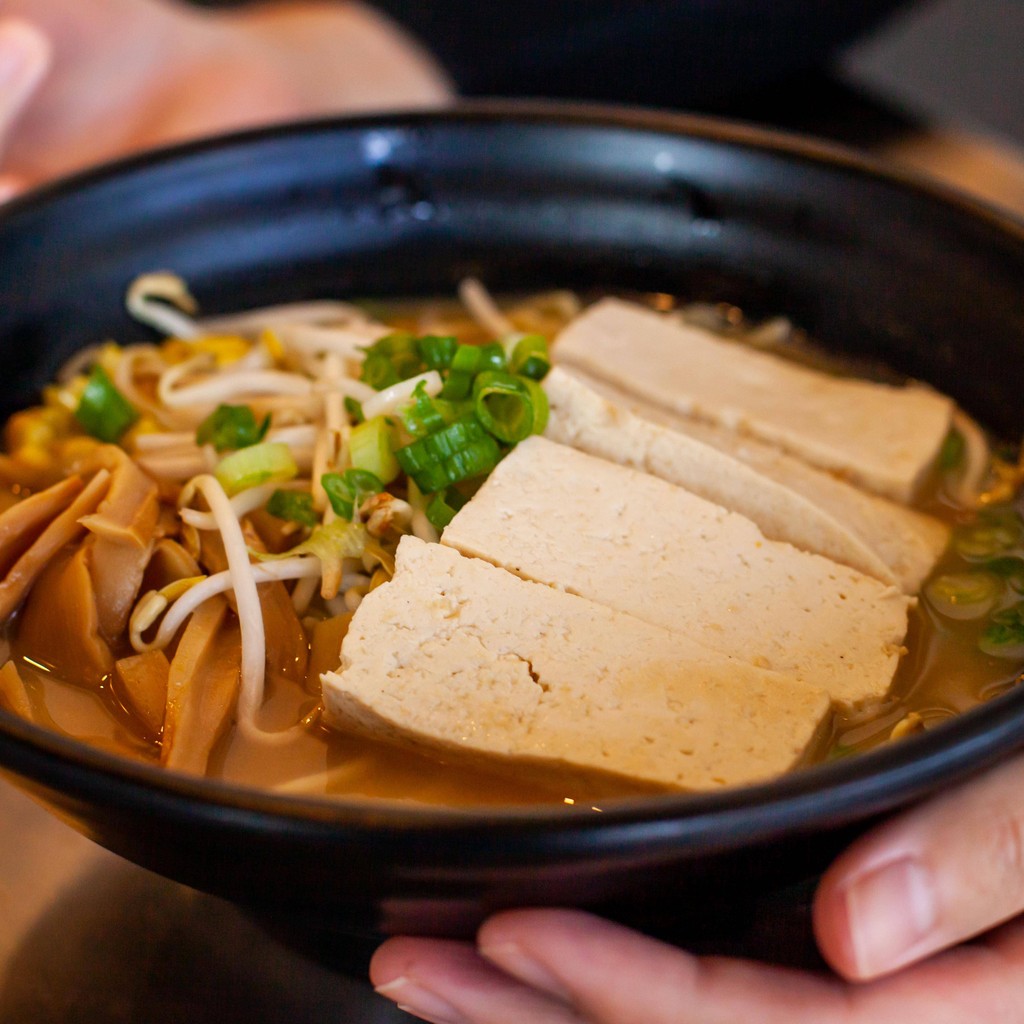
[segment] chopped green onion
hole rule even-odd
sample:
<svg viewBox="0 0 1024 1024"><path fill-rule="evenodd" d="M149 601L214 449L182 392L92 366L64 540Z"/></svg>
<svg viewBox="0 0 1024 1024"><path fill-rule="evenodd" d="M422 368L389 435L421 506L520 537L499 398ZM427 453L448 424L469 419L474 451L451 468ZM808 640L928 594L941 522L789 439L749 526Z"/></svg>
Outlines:
<svg viewBox="0 0 1024 1024"><path fill-rule="evenodd" d="M456 372L474 374L479 370L482 356L480 346L461 344L457 349L451 363L451 370Z"/></svg>
<svg viewBox="0 0 1024 1024"><path fill-rule="evenodd" d="M343 403L345 411L356 424L362 423L365 419L361 403L350 396L346 396Z"/></svg>
<svg viewBox="0 0 1024 1024"><path fill-rule="evenodd" d="M422 437L441 429L445 426L445 418L435 402L426 392L426 383L422 380L414 390L410 404L405 406L401 414L403 424L408 432L415 437Z"/></svg>
<svg viewBox="0 0 1024 1024"><path fill-rule="evenodd" d="M534 410L533 433L540 434L544 432L549 419L550 409L548 397L542 386L534 380L527 378L523 378L532 398Z"/></svg>
<svg viewBox="0 0 1024 1024"><path fill-rule="evenodd" d="M310 527L315 526L318 522L318 517L314 508L312 495L306 492L296 491L276 490L271 496L266 505L267 512L276 517Z"/></svg>
<svg viewBox="0 0 1024 1024"><path fill-rule="evenodd" d="M509 359L509 368L512 372L537 381L542 380L550 369L551 364L547 341L543 336L533 334L521 337L515 344Z"/></svg>
<svg viewBox="0 0 1024 1024"><path fill-rule="evenodd" d="M507 369L507 362L504 350L500 343L495 342L484 345L480 349L480 359L478 370L483 371L491 370L496 371L503 371Z"/></svg>
<svg viewBox="0 0 1024 1024"><path fill-rule="evenodd" d="M241 449L258 443L263 440L270 426L271 418L269 413L259 425L251 408L245 405L237 406L222 404L197 427L196 443L200 445L212 444L217 452Z"/></svg>
<svg viewBox="0 0 1024 1024"><path fill-rule="evenodd" d="M360 380L366 383L377 391L381 391L399 382L399 377L390 359L381 353L369 352L364 358L361 369Z"/></svg>
<svg viewBox="0 0 1024 1024"><path fill-rule="evenodd" d="M395 453L402 469L407 473L411 474L422 468L446 458L470 444L487 436L487 432L477 418L471 414L454 422L441 430L399 449Z"/></svg>
<svg viewBox="0 0 1024 1024"><path fill-rule="evenodd" d="M969 620L982 618L993 608L1004 592L1004 585L998 577L988 572L961 572L940 575L926 585L925 594L931 605L942 615L957 620Z"/></svg>
<svg viewBox="0 0 1024 1024"><path fill-rule="evenodd" d="M501 452L496 442L474 415L467 415L442 430L414 442L394 452L403 470L411 477L423 493L437 492L452 484L490 470L500 460Z"/></svg>
<svg viewBox="0 0 1024 1024"><path fill-rule="evenodd" d="M451 401L460 401L468 398L472 390L473 382L473 375L467 372L453 370L449 372L440 394L440 398Z"/></svg>
<svg viewBox="0 0 1024 1024"><path fill-rule="evenodd" d="M394 433L390 424L384 416L377 416L351 429L349 441L350 458L354 468L367 471L375 477L382 485L392 482L399 474L400 468L394 454Z"/></svg>
<svg viewBox="0 0 1024 1024"><path fill-rule="evenodd" d="M449 524L456 514L465 504L468 499L454 488L450 487L443 492L435 494L427 505L425 513L429 522L438 530L442 530Z"/></svg>
<svg viewBox="0 0 1024 1024"><path fill-rule="evenodd" d="M229 496L255 486L274 481L287 481L298 475L298 468L287 444L275 442L265 442L240 449L224 457L213 472Z"/></svg>
<svg viewBox="0 0 1024 1024"><path fill-rule="evenodd" d="M448 456L439 459L410 474L420 489L426 493L437 492L453 484L489 473L501 458L501 450L496 440L485 432L484 436Z"/></svg>
<svg viewBox="0 0 1024 1024"><path fill-rule="evenodd" d="M1010 553L1024 541L1024 529L1019 518L1012 512L1008 514L988 515L982 514L976 522L957 531L954 544L959 554L968 561L984 561Z"/></svg>
<svg viewBox="0 0 1024 1024"><path fill-rule="evenodd" d="M428 335L416 339L416 347L422 360L428 369L437 370L444 370L450 368L454 356L459 346L456 338L448 336L443 337Z"/></svg>
<svg viewBox="0 0 1024 1024"><path fill-rule="evenodd" d="M983 653L997 657L1024 661L1024 601L1018 603L995 614L992 618L992 623L984 632L979 642L979 646Z"/></svg>
<svg viewBox="0 0 1024 1024"><path fill-rule="evenodd" d="M525 379L506 373L487 371L477 375L473 385L474 412L488 431L500 440L510 444L515 444L533 433L535 420L534 395L528 387Z"/></svg>
<svg viewBox="0 0 1024 1024"><path fill-rule="evenodd" d="M138 418L139 414L123 394L118 390L102 367L97 365L92 370L75 411L75 417L89 435L107 443L116 443Z"/></svg>
<svg viewBox="0 0 1024 1024"><path fill-rule="evenodd" d="M341 473L328 473L321 476L321 483L336 514L344 520L352 520L356 509L366 498L384 491L384 483L373 473L364 469L351 468Z"/></svg>
<svg viewBox="0 0 1024 1024"><path fill-rule="evenodd" d="M377 341L367 349L363 362L360 379L378 391L423 372L425 367L419 353L415 337L405 332L396 332Z"/></svg>

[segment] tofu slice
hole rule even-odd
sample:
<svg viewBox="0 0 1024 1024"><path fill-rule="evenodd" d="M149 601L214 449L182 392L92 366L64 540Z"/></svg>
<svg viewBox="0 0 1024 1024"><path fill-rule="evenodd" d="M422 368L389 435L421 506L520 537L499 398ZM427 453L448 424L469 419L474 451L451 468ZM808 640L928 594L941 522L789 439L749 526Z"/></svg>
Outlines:
<svg viewBox="0 0 1024 1024"><path fill-rule="evenodd" d="M825 691L720 655L680 636L585 599L518 578L483 561L407 536L399 544L395 578L365 597L344 640L340 670L322 676L327 721L338 728L464 760L485 759L492 768L593 773L676 789L711 789L768 779L791 768L814 738L830 708Z"/></svg>
<svg viewBox="0 0 1024 1024"><path fill-rule="evenodd" d="M951 424L953 402L923 386L897 387L827 375L720 338L705 329L679 323L642 306L615 299L603 299L572 321L558 337L554 355L559 362L580 368L666 409L718 424L768 442L821 469L835 472L864 488L905 503L910 501L934 464Z"/></svg>
<svg viewBox="0 0 1024 1024"><path fill-rule="evenodd" d="M713 649L826 689L834 700L851 705L882 696L889 690L906 632L908 600L898 589L822 557L764 537L753 522L656 477L600 459L541 437L530 437L513 450L445 529L441 543L492 562L522 577L557 587L688 637Z"/></svg>
<svg viewBox="0 0 1024 1024"><path fill-rule="evenodd" d="M606 382L574 369L571 376L619 407L626 409L643 419L714 448L809 501L874 552L894 574L903 593L916 594L947 547L950 539L950 527L934 517L862 490L773 447L725 428L674 413L623 391ZM807 537L806 548L875 575L867 565L857 565L838 550L826 550L824 538L819 548ZM692 487L697 492L755 520L767 535L776 539L772 526L762 517ZM687 482L669 475L662 463L651 460L645 470L687 487ZM553 370L545 382L556 381L556 395L562 392L558 384L566 371ZM779 533L778 537L804 547L800 541ZM807 525L800 521L793 529L802 529ZM548 435L562 441L550 429ZM608 458L607 453L592 451Z"/></svg>
<svg viewBox="0 0 1024 1024"><path fill-rule="evenodd" d="M554 367L543 382L550 402L550 416L544 436L554 441L661 478L753 521L769 539L785 541L804 551L819 554L890 584L897 582L893 571L864 541L804 497L715 448L631 413L625 406L609 400L561 367Z"/></svg>

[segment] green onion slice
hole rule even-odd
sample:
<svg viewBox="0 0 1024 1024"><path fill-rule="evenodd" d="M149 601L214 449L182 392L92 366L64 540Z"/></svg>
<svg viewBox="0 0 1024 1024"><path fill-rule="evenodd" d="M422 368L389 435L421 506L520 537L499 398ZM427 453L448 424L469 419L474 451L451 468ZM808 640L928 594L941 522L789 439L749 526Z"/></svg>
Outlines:
<svg viewBox="0 0 1024 1024"><path fill-rule="evenodd" d="M308 493L299 491L276 490L271 496L266 505L267 512L276 517L310 527L314 526L319 522L313 503L312 495Z"/></svg>
<svg viewBox="0 0 1024 1024"><path fill-rule="evenodd" d="M473 385L474 411L485 428L498 439L509 444L515 444L534 432L535 416L534 395L524 378L496 371L487 371L477 375Z"/></svg>
<svg viewBox="0 0 1024 1024"><path fill-rule="evenodd" d="M925 588L925 595L933 608L945 617L958 620L980 619L992 609L1004 593L1004 585L996 575L988 572L960 572L940 575L929 582Z"/></svg>
<svg viewBox="0 0 1024 1024"><path fill-rule="evenodd" d="M364 469L352 468L340 473L326 473L321 478L321 483L327 495L334 512L342 519L352 521L355 510L367 498L383 491L385 486L381 479L373 473Z"/></svg>
<svg viewBox="0 0 1024 1024"><path fill-rule="evenodd" d="M453 357L450 369L456 372L474 374L480 369L482 358L482 351L480 347L475 345L460 344Z"/></svg>
<svg viewBox="0 0 1024 1024"><path fill-rule="evenodd" d="M276 442L265 442L240 449L224 457L213 473L229 496L264 483L290 480L298 475L298 468L287 444Z"/></svg>
<svg viewBox="0 0 1024 1024"><path fill-rule="evenodd" d="M416 348L420 357L428 369L437 370L445 370L450 367L459 346L456 337L427 335L416 339Z"/></svg>
<svg viewBox="0 0 1024 1024"><path fill-rule="evenodd" d="M449 372L439 396L444 400L453 401L460 401L466 399L470 396L473 386L473 374L452 369Z"/></svg>
<svg viewBox="0 0 1024 1024"><path fill-rule="evenodd" d="M376 390L381 391L399 382L399 376L390 359L385 355L371 351L366 354L361 367L360 380L366 383Z"/></svg>
<svg viewBox="0 0 1024 1024"><path fill-rule="evenodd" d="M377 341L367 348L362 366L360 379L379 391L423 372L426 368L418 348L417 339L406 332L396 332Z"/></svg>
<svg viewBox="0 0 1024 1024"><path fill-rule="evenodd" d="M394 431L386 416L377 416L351 429L349 440L349 448L352 465L356 470L365 470L381 483L380 489L399 475L400 467L394 455Z"/></svg>
<svg viewBox="0 0 1024 1024"><path fill-rule="evenodd" d="M456 483L489 473L501 458L501 450L496 440L490 435L485 433L483 437L469 444L463 448L426 466L409 474L424 493L438 492Z"/></svg>
<svg viewBox="0 0 1024 1024"><path fill-rule="evenodd" d="M514 345L509 360L509 368L513 373L521 375L536 381L542 380L550 369L551 364L547 341L542 335L530 334L521 337Z"/></svg>
<svg viewBox="0 0 1024 1024"><path fill-rule="evenodd" d="M123 394L117 389L104 369L97 364L92 370L75 411L76 418L86 432L91 436L108 443L116 443L138 418L139 414Z"/></svg>
<svg viewBox="0 0 1024 1024"><path fill-rule="evenodd" d="M993 615L991 624L984 632L979 642L979 646L983 653L996 657L1017 660L1024 660L1024 601L1018 603Z"/></svg>
<svg viewBox="0 0 1024 1024"><path fill-rule="evenodd" d="M497 443L474 415L470 414L458 420L436 433L420 439L396 451L395 455L401 467L413 480L423 493L434 493L460 481L491 470L501 457L501 451Z"/></svg>
<svg viewBox="0 0 1024 1024"><path fill-rule="evenodd" d="M270 426L271 418L269 414L258 424L250 406L221 404L197 427L196 440L198 445L212 444L216 451L220 452L239 449L257 444L263 440Z"/></svg>
<svg viewBox="0 0 1024 1024"><path fill-rule="evenodd" d="M425 512L429 522L438 530L442 530L449 524L456 514L465 504L468 499L453 487L449 487L443 492L435 494L427 505Z"/></svg>
<svg viewBox="0 0 1024 1024"><path fill-rule="evenodd" d="M1024 528L1016 514L1011 512L1007 514L991 515L982 514L976 522L958 530L954 542L956 550L966 560L976 562L984 561L1009 554L1024 541Z"/></svg>
<svg viewBox="0 0 1024 1024"><path fill-rule="evenodd" d="M345 396L343 404L345 410L354 423L358 424L363 422L365 418L362 407L362 404L351 396Z"/></svg>
<svg viewBox="0 0 1024 1024"><path fill-rule="evenodd" d="M493 342L480 347L480 354L479 371L504 371L508 368L505 352L501 344L497 342Z"/></svg>
<svg viewBox="0 0 1024 1024"><path fill-rule="evenodd" d="M422 437L442 429L446 424L443 413L432 398L426 394L426 381L420 381L414 390L410 403L404 407L401 413L402 422L408 432L415 437Z"/></svg>

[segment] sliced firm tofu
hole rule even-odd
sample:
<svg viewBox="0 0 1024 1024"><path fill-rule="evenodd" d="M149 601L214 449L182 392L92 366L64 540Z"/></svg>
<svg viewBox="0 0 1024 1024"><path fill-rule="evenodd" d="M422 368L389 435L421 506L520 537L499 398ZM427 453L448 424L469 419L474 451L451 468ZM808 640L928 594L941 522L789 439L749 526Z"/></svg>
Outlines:
<svg viewBox="0 0 1024 1024"><path fill-rule="evenodd" d="M701 422L654 405L583 372L572 370L573 377L620 408L626 408L643 419L714 448L804 498L875 553L894 574L903 592L915 595L949 544L950 528L933 516L866 492L773 447L717 425ZM824 526L820 547L805 537L803 542L783 535L775 526L778 537L874 575L867 565L858 565L839 550L825 550L825 541L834 546ZM753 518L768 536L777 536L765 519L705 492L702 495ZM666 462L651 460L643 469L687 487L688 482L669 474ZM556 394L560 396L566 391L559 384L566 371L553 370L548 379L556 380ZM556 439L553 431L573 432L572 424L547 432ZM581 444L584 449L606 457L614 457Z"/></svg>
<svg viewBox="0 0 1024 1024"><path fill-rule="evenodd" d="M340 670L322 676L327 721L339 728L460 759L485 759L493 767L598 773L666 787L695 790L748 783L772 777L792 767L815 737L830 708L825 691L721 655L680 636L585 599L518 578L483 561L463 557L449 548L404 536L399 546L395 578L368 595L357 610L343 645Z"/></svg>
<svg viewBox="0 0 1024 1024"><path fill-rule="evenodd" d="M852 705L883 696L889 689L906 631L909 600L898 589L822 557L764 537L753 522L663 480L538 437L530 437L509 454L443 532L442 543L491 562L525 578L561 588L688 637L721 652L825 688L835 700Z"/></svg>
<svg viewBox="0 0 1024 1024"><path fill-rule="evenodd" d="M546 438L661 478L753 521L769 539L785 541L800 549L822 555L887 583L897 582L893 571L868 545L832 517L800 495L715 448L636 415L602 395L564 369L555 366L543 382L551 405Z"/></svg>
<svg viewBox="0 0 1024 1024"><path fill-rule="evenodd" d="M703 329L680 323L639 305L605 298L589 308L562 331L555 347L556 359L615 383L619 387L667 409L725 426L773 444L820 468L840 474L866 489L908 503L934 464L951 424L953 402L922 386L897 387L827 375L720 338Z"/></svg>

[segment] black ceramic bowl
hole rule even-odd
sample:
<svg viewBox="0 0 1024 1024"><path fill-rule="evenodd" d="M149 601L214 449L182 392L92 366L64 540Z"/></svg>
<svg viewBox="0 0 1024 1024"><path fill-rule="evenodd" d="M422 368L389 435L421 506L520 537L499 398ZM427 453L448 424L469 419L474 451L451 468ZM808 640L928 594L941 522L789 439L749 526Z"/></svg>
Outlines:
<svg viewBox="0 0 1024 1024"><path fill-rule="evenodd" d="M1024 335L1024 230L959 197L894 177L849 154L746 128L681 117L605 111L489 106L453 113L314 123L199 144L122 163L36 193L0 212L0 351L5 365L1 396L8 411L27 401L71 350L107 335L127 340L140 332L121 311L125 285L139 272L170 267L188 279L209 313L298 298L449 292L462 276L474 273L499 290L557 286L657 290L738 304L752 315L785 313L835 350L882 359L947 391L998 433L1019 438L1024 422L1016 365ZM325 931L465 935L489 910L516 905L567 905L593 908L707 948L776 950L795 884L814 875L866 824L1009 756L1024 739L1024 693L1012 693L937 729L884 750L790 775L770 784L706 795L648 798L610 804L599 814L561 808L468 812L287 797L170 774L108 756L0 713L0 763L21 785L102 845L156 872L238 902L317 944Z"/></svg>

